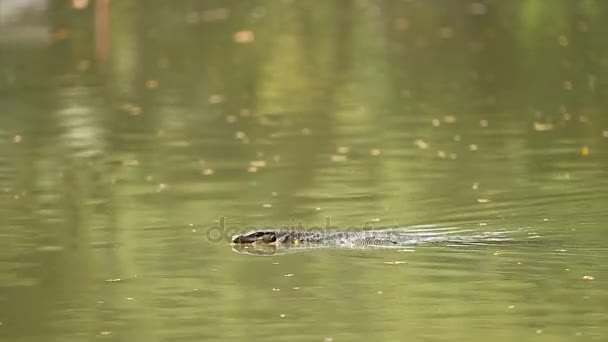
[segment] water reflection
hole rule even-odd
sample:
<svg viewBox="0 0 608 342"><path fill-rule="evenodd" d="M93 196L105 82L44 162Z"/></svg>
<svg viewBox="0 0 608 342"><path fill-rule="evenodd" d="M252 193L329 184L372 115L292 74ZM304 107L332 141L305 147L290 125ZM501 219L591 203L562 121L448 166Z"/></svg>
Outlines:
<svg viewBox="0 0 608 342"><path fill-rule="evenodd" d="M206 1L170 3L154 0L145 3L131 1L36 2L32 10L12 11L15 0L0 4L0 170L0 336L12 340L152 339L215 340L454 340L468 338L567 340L577 337L601 340L606 334L605 245L608 125L603 80L605 61L603 3L557 1L549 3L523 0L508 2L432 1L238 2L223 4ZM258 258L234 253L227 241L208 240L205 236L221 215L234 230L299 221L307 225L322 225L327 216L337 228L430 224L475 232L520 231L522 244L457 246L421 246L400 250L362 251L327 249ZM49 35L32 39L10 33L34 31L49 30Z"/></svg>

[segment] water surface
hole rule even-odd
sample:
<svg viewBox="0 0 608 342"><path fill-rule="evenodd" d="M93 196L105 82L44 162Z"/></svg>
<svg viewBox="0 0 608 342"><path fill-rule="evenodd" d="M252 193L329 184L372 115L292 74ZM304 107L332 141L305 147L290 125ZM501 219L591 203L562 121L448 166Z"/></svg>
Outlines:
<svg viewBox="0 0 608 342"><path fill-rule="evenodd" d="M606 5L600 2L540 1L357 1L311 2L301 1L183 2L122 1L31 1L33 7L21 9L17 1L2 1L0 15L0 341L132 340L137 341L459 341L602 341L608 339L608 210L608 134L606 72ZM227 242L234 232L301 222L306 227L323 226L328 216L336 229L376 229L424 225L430 233L455 228L475 234L512 231L514 243L465 245L429 244L403 249L364 249L332 248L262 257L235 253ZM226 218L225 231L218 231L221 216Z"/></svg>

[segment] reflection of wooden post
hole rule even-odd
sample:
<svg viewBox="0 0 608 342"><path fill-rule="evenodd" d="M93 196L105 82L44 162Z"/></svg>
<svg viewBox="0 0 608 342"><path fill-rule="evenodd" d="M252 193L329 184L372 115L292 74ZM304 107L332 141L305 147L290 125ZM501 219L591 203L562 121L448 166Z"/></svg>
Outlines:
<svg viewBox="0 0 608 342"><path fill-rule="evenodd" d="M104 65L107 60L110 48L110 44L109 40L110 36L109 27L109 14L110 0L96 0L95 13L95 33L96 59L99 66Z"/></svg>

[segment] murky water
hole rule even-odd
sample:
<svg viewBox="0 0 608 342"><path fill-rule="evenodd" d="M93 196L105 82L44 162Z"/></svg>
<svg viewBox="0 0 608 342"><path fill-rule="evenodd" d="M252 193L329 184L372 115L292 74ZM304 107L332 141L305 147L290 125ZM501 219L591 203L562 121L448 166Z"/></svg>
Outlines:
<svg viewBox="0 0 608 342"><path fill-rule="evenodd" d="M37 341L129 340L140 341L515 341L603 341L608 339L608 170L607 5L598 1L332 1L242 1L223 4L213 1L5 1L0 1L0 341ZM232 234L260 227L301 224L308 228L324 226L328 217L337 230L422 226L430 234L458 228L470 235L509 232L512 242L501 244L423 244L401 249L328 248L266 256L235 253L227 241Z"/></svg>

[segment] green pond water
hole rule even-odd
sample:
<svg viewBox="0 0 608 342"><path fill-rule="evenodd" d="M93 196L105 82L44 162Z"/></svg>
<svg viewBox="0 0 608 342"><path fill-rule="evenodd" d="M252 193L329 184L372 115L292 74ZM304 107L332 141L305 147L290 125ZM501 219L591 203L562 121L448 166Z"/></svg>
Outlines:
<svg viewBox="0 0 608 342"><path fill-rule="evenodd" d="M608 62L608 3L599 1L345 1L26 1L0 1L0 341L608 341ZM306 229L325 226L327 219L338 231L414 226L427 233L458 231L469 235L506 232L509 242L459 245L439 243L387 249L328 248L265 256L236 253L228 242L232 234L269 226L301 225Z"/></svg>

